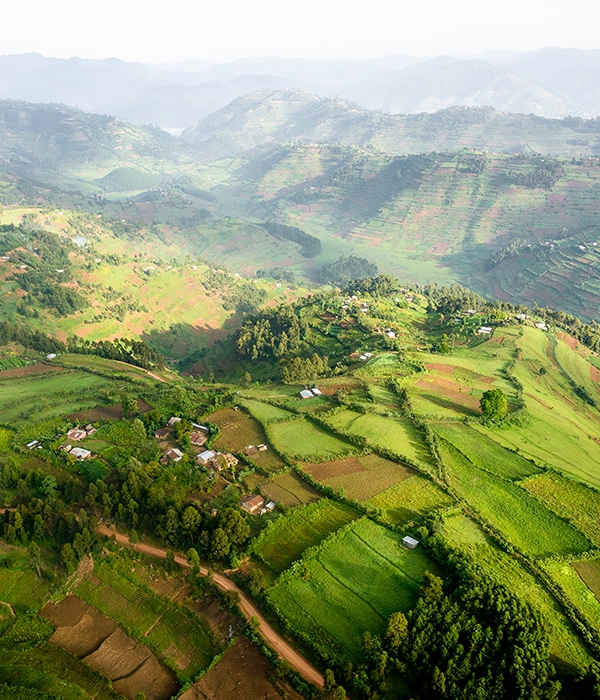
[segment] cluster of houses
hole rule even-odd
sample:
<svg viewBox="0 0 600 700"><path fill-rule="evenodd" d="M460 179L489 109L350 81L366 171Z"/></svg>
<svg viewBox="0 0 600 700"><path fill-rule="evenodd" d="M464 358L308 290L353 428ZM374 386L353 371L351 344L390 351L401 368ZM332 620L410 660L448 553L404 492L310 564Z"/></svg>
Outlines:
<svg viewBox="0 0 600 700"><path fill-rule="evenodd" d="M93 435L96 433L96 428L91 424L89 424L83 428L78 427L70 429L66 434L66 438L70 441L77 442ZM77 446L73 446L70 442L61 444L59 448L60 451L71 455L80 461L86 460L92 456L92 452L90 450Z"/></svg>
<svg viewBox="0 0 600 700"><path fill-rule="evenodd" d="M253 445L248 445L244 450L245 456L250 456L257 455L258 453L267 451L268 448L266 444L259 444L255 446Z"/></svg>

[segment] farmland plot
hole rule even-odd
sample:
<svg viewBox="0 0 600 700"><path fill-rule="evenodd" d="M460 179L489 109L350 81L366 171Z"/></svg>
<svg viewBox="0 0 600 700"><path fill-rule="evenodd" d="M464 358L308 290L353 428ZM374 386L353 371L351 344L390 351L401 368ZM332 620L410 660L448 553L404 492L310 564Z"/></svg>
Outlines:
<svg viewBox="0 0 600 700"><path fill-rule="evenodd" d="M293 628L306 635L325 651L341 659L354 660L359 659L359 640L364 632L381 633L390 614L398 610L406 611L415 604L425 570L435 571L435 566L422 550L407 550L402 547L400 536L367 519L362 519L335 535L317 552L313 551L289 570L283 573L268 593L268 599Z"/></svg>
<svg viewBox="0 0 600 700"><path fill-rule="evenodd" d="M312 502L317 501L319 497L318 493L310 486L294 473L285 473L272 481L266 482L261 488L264 495L269 499L286 507L293 507Z"/></svg>
<svg viewBox="0 0 600 700"><path fill-rule="evenodd" d="M502 533L504 537L527 554L536 557L543 557L583 553L593 546L577 529L554 514L523 489L515 484L478 468L455 448L444 440L440 440L440 453L445 466L448 482L485 520Z"/></svg>
<svg viewBox="0 0 600 700"><path fill-rule="evenodd" d="M312 464L303 464L303 469L320 482L335 489L342 489L349 498L354 498L360 501L365 501L384 491L414 474L414 470L408 467L381 457L377 453L344 459Z"/></svg>
<svg viewBox="0 0 600 700"><path fill-rule="evenodd" d="M359 517L359 513L349 506L326 499L322 499L304 507L296 509L272 522L254 543L253 550L270 568L279 573L289 567L295 560L300 558L307 548L318 544L328 535Z"/></svg>
<svg viewBox="0 0 600 700"><path fill-rule="evenodd" d="M293 458L309 461L315 461L328 460L356 453L357 449L348 441L322 429L306 419L298 419L289 422L281 423L276 423L270 426L269 433L278 450Z"/></svg>
<svg viewBox="0 0 600 700"><path fill-rule="evenodd" d="M415 474L370 499L372 505L385 511L389 519L396 524L401 524L434 512L453 503L453 499L445 493L435 484L422 476Z"/></svg>

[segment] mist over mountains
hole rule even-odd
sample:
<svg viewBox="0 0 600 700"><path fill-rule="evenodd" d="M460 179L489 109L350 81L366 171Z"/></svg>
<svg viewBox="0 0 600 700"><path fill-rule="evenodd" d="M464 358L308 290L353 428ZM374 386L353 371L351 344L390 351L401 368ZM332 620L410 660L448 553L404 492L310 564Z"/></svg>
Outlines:
<svg viewBox="0 0 600 700"><path fill-rule="evenodd" d="M600 51L550 48L531 52L491 52L462 58L445 56L423 59L402 55L394 55L379 59L317 61L304 59L250 58L223 64L211 64L200 61L155 65L125 62L114 58L104 60L47 58L35 53L0 57L0 98L42 102L62 103L88 111L109 114L136 124L153 124L176 132L192 126L237 98L258 90L299 89L321 96L336 96L356 102L361 107L394 114L430 112L454 106L490 106L499 111L524 113L553 118L575 116L587 118L600 115Z"/></svg>

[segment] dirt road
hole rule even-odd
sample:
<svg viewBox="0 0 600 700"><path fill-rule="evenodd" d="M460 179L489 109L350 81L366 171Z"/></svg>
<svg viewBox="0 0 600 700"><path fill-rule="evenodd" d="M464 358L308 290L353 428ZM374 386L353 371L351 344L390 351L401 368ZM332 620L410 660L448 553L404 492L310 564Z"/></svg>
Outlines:
<svg viewBox="0 0 600 700"><path fill-rule="evenodd" d="M223 590L237 591L240 597L239 606L247 619L254 617L258 619L259 625L258 632L272 649L274 650L284 659L304 678L311 683L319 687L323 687L324 681L322 674L309 663L305 658L286 642L264 618L251 600L230 579L218 572L212 572L212 577L215 584ZM166 550L151 545L140 543L135 545L129 541L129 537L99 523L98 531L109 538L113 536L118 544L127 546L147 555L162 559L166 559ZM179 555L175 555L175 562L184 568L189 568L187 560ZM200 566L200 575L207 576L209 572L208 568Z"/></svg>

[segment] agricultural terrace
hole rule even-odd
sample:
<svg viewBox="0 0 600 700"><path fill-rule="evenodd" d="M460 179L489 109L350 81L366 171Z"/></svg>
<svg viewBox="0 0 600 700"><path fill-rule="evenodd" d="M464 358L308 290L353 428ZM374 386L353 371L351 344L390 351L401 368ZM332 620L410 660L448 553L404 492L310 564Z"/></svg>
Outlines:
<svg viewBox="0 0 600 700"><path fill-rule="evenodd" d="M32 375L26 378L20 377L0 379L0 411L4 423L16 425L26 422L44 420L90 408L106 403L102 396L103 389L110 390L116 388L114 382L88 372L65 371Z"/></svg>
<svg viewBox="0 0 600 700"><path fill-rule="evenodd" d="M271 522L254 543L251 550L270 568L278 573L288 568L295 560L299 559L307 548L317 545L326 537L340 528L358 518L360 514L350 506L326 499L322 499L303 507L297 508Z"/></svg>
<svg viewBox="0 0 600 700"><path fill-rule="evenodd" d="M396 524L402 524L435 512L454 503L453 499L445 493L435 484L422 476L415 474L373 497L369 501L372 505L383 510L390 521Z"/></svg>
<svg viewBox="0 0 600 700"><path fill-rule="evenodd" d="M220 450L242 453L250 445L254 446L267 443L267 438L261 425L253 418L244 411L226 407L206 417L206 421L217 424L220 430L220 435L214 443L214 447ZM255 463L269 471L275 471L282 468L284 464L280 458L271 448L265 451L257 451L250 456Z"/></svg>
<svg viewBox="0 0 600 700"><path fill-rule="evenodd" d="M523 481L521 485L548 508L559 516L570 521L588 537L595 545L600 546L600 531L598 525L600 521L600 494L588 487L556 473L550 472Z"/></svg>
<svg viewBox="0 0 600 700"><path fill-rule="evenodd" d="M426 467L431 467L433 462L431 455L423 437L410 420L403 418L392 418L368 413L364 414L347 409L343 409L327 417L327 422L335 429L343 433L362 437L375 447L391 451L400 457L404 457Z"/></svg>
<svg viewBox="0 0 600 700"><path fill-rule="evenodd" d="M317 501L320 497L318 493L310 486L294 473L286 473L271 481L264 483L261 487L262 493L270 500L289 508Z"/></svg>
<svg viewBox="0 0 600 700"><path fill-rule="evenodd" d="M567 375L577 385L583 387L596 402L600 401L600 386L597 368L594 367L587 358L582 356L577 350L577 341L572 342L574 339L564 334L559 334L563 338L558 340L554 346L554 359L565 375Z"/></svg>
<svg viewBox="0 0 600 700"><path fill-rule="evenodd" d="M308 419L300 418L289 422L275 423L269 426L269 436L277 449L288 457L306 461L324 461L354 454L358 451L354 445L345 439L317 426Z"/></svg>
<svg viewBox="0 0 600 700"><path fill-rule="evenodd" d="M293 418L294 414L289 411L273 406L273 405L256 400L246 398L240 401L240 404L248 410L260 423L265 424L275 421L289 420Z"/></svg>
<svg viewBox="0 0 600 700"><path fill-rule="evenodd" d="M556 662L562 665L584 668L589 662L590 656L588 651L560 606L538 579L514 557L503 551L490 540L476 523L465 515L456 515L445 519L443 535L451 544L466 554L491 577L511 590L522 600L530 604L541 613L548 627L551 645L550 651Z"/></svg>
<svg viewBox="0 0 600 700"><path fill-rule="evenodd" d="M439 422L434 424L430 424L437 434L450 443L470 461L478 467L505 479L516 480L540 473L541 469L531 462L501 446L490 437L494 433L485 434L478 429L479 424L470 424L451 422Z"/></svg>
<svg viewBox="0 0 600 700"><path fill-rule="evenodd" d="M341 488L348 498L366 501L379 493L408 478L414 474L414 470L409 467L396 463L372 453L372 454L319 463L304 463L301 468L321 483L337 490Z"/></svg>
<svg viewBox="0 0 600 700"><path fill-rule="evenodd" d="M509 431L494 431L493 439L542 465L547 465L593 487L600 488L600 472L595 466L600 463L600 442L594 438L600 434L600 414L581 399L575 397L567 379L548 354L550 349L548 336L537 329L525 328L519 346L522 359L516 365L513 371L518 380L523 384L528 417L526 425L513 425ZM576 352L567 347L568 352Z"/></svg>
<svg viewBox="0 0 600 700"><path fill-rule="evenodd" d="M357 377L367 379L386 379L397 376L402 374L405 367L403 362L397 354L392 352L379 354L369 360L366 364L355 371Z"/></svg>
<svg viewBox="0 0 600 700"><path fill-rule="evenodd" d="M291 628L305 636L326 655L353 662L360 660L360 639L365 631L378 634L384 631L388 616L396 610L408 611L415 604L425 570L435 571L435 566L422 549L408 550L401 545L401 537L364 517L333 535L321 547L309 551L307 555L279 577L267 594L268 600Z"/></svg>
<svg viewBox="0 0 600 700"><path fill-rule="evenodd" d="M96 563L92 576L88 575L75 589L75 594L107 616L118 621L127 634L151 648L164 663L173 670L182 684L191 681L204 669L208 667L216 654L221 651L205 621L170 599L160 596L135 578L135 566L125 558L121 559L114 557L109 560Z"/></svg>
<svg viewBox="0 0 600 700"><path fill-rule="evenodd" d="M584 577L577 572L577 567L583 567L583 571L587 574L589 570L585 566L596 562L581 562L574 564L563 562L550 561L543 562L543 567L551 579L558 583L570 601L586 621L591 628L596 630L600 629L600 602L593 591L586 584Z"/></svg>
<svg viewBox="0 0 600 700"><path fill-rule="evenodd" d="M151 377L145 369L120 361L102 358L93 355L73 354L66 353L59 356L53 363L58 367L64 367L82 369L88 369L95 373L113 375L117 374L127 376L140 382L153 384L156 380ZM168 369L154 369L153 374L170 378L172 374Z"/></svg>
<svg viewBox="0 0 600 700"><path fill-rule="evenodd" d="M593 546L575 527L558 517L518 485L479 468L449 443L444 440L439 440L439 451L444 464L447 481L461 499L462 498L510 542L528 555L540 558L557 555L576 555L590 550Z"/></svg>

